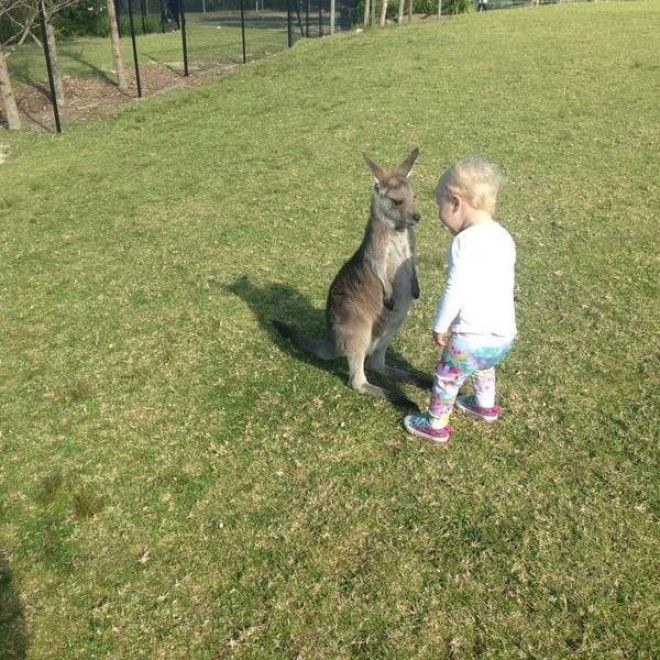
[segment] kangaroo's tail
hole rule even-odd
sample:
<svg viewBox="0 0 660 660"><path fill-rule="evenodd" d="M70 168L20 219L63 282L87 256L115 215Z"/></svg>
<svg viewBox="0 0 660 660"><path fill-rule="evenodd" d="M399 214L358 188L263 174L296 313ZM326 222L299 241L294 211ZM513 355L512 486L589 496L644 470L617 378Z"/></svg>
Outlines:
<svg viewBox="0 0 660 660"><path fill-rule="evenodd" d="M335 348L334 343L329 336L326 335L319 339L311 338L292 327L278 320L272 320L273 325L281 335L290 339L296 346L322 360L330 360L340 356Z"/></svg>

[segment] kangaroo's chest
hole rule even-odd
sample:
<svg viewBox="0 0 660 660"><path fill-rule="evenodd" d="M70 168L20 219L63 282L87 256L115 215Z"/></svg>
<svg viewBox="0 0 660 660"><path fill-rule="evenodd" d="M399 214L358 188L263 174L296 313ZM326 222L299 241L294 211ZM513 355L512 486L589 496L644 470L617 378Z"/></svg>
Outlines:
<svg viewBox="0 0 660 660"><path fill-rule="evenodd" d="M387 279L394 284L396 288L398 283L404 281L409 281L412 273L413 265L413 253L411 243L408 236L405 232L395 234L387 243L385 247L385 271Z"/></svg>

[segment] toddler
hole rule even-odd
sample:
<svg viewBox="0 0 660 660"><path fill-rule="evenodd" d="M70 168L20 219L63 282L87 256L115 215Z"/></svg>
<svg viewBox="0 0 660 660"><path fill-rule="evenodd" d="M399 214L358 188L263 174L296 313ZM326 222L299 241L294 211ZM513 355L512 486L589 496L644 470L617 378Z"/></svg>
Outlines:
<svg viewBox="0 0 660 660"><path fill-rule="evenodd" d="M454 236L448 252L448 270L446 288L438 306L433 327L433 340L443 351L435 372L428 413L406 416L404 424L409 433L440 443L447 443L451 430L447 423L454 404L461 411L490 422L498 418L501 409L495 405L495 367L510 352L516 333L514 298L515 243L509 233L493 219L500 178L494 167L480 158L473 157L464 160L451 167L440 177L436 190L439 218ZM460 387L471 376L475 394L457 397Z"/></svg>

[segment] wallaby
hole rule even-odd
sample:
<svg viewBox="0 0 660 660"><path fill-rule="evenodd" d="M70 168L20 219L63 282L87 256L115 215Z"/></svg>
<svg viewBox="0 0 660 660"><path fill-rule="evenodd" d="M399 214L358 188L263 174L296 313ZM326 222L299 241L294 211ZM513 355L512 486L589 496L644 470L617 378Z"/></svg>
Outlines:
<svg viewBox="0 0 660 660"><path fill-rule="evenodd" d="M321 359L333 359L344 355L348 361L350 386L358 391L384 397L401 406L415 405L403 396L367 382L364 366L391 379L408 380L428 385L417 376L385 365L385 353L393 337L401 326L414 300L418 298L420 292L415 263L415 226L420 219L408 178L419 153L415 148L404 162L390 172L385 171L364 154L364 158L375 179L370 216L362 243L353 256L342 266L329 289L326 310L326 332L322 338L313 339L280 321L272 321L278 331L303 349Z"/></svg>

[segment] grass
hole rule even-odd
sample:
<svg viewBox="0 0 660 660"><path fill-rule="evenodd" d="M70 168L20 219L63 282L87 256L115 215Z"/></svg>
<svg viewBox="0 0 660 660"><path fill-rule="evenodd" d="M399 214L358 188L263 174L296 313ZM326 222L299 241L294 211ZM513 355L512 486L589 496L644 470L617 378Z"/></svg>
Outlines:
<svg viewBox="0 0 660 660"><path fill-rule="evenodd" d="M190 70L205 69L221 64L242 62L242 39L240 25L208 25L193 13L187 24L187 38ZM58 58L63 75L115 78L109 38L83 37L72 39L63 39L58 42ZM182 37L180 32L155 33L145 35L137 34L136 40L140 65L154 65L167 66L183 73ZM254 27L247 26L245 32L247 60L253 60L285 50L287 43L286 22L282 28ZM35 44L29 42L17 50L9 59L10 70L16 82L27 82L46 78L43 50ZM127 32L122 40L123 61L130 71L133 64L133 54L130 36ZM204 21L223 21L226 17L217 13L210 13L205 16Z"/></svg>
<svg viewBox="0 0 660 660"><path fill-rule="evenodd" d="M657 329L658 147L658 0L514 10L311 42L202 88L181 90L133 104L110 121L69 126L63 135L4 134L6 161L0 168L0 446L0 656L37 658L142 657L650 658L658 656L658 368ZM430 372L436 360L429 324L443 285L443 255L450 238L436 223L432 189L443 167L466 153L484 153L508 175L498 214L517 239L519 343L499 371L499 396L507 413L494 427L455 415L453 441L443 450L406 436L399 412L384 402L355 394L345 386L345 365L313 363L272 333L269 320L277 316L318 331L328 282L362 237L371 183L361 151L390 167L416 144L423 152L412 177L423 216L418 237L421 297L393 348L415 366ZM408 386L405 392L424 406L428 394Z"/></svg>

